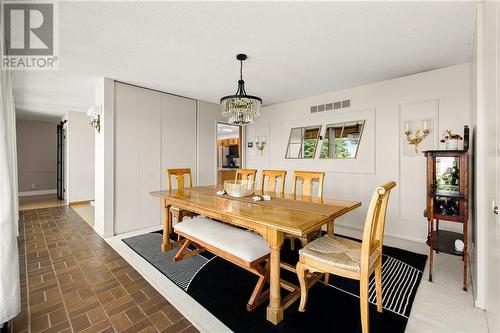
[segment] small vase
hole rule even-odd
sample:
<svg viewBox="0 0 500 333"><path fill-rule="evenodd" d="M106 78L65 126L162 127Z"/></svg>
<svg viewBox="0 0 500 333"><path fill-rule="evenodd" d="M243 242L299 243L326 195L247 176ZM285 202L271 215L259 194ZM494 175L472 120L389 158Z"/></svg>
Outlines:
<svg viewBox="0 0 500 333"><path fill-rule="evenodd" d="M445 144L446 146L446 150L458 150L458 144L459 140L453 139L449 140L446 140Z"/></svg>

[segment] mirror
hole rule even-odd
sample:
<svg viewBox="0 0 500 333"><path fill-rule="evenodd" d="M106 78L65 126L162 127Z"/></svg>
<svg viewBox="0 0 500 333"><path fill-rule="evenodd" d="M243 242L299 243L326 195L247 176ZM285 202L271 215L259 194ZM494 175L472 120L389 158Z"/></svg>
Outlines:
<svg viewBox="0 0 500 333"><path fill-rule="evenodd" d="M314 159L318 143L319 136L321 131L321 127L319 124L318 126L300 127L291 129L290 134L287 150L285 158L290 159Z"/></svg>
<svg viewBox="0 0 500 333"><path fill-rule="evenodd" d="M320 155L320 158L325 159L345 159L356 158L362 134L364 128L365 120L364 120L326 125L325 135L323 139Z"/></svg>

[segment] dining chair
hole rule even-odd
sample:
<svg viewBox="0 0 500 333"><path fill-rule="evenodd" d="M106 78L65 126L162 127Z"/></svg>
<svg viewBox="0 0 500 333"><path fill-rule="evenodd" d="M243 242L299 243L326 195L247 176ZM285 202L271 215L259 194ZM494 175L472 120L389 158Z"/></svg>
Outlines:
<svg viewBox="0 0 500 333"><path fill-rule="evenodd" d="M171 191L173 186L172 177L173 179L174 175L177 182L177 189L181 189L185 188L185 177L186 175L189 183L188 187L192 187L192 174L190 168L178 168L176 169L167 169L168 181L168 190ZM182 221L184 217L189 216L191 217L199 215L188 211L175 208L172 207L170 210L172 215L176 220L178 222Z"/></svg>
<svg viewBox="0 0 500 333"><path fill-rule="evenodd" d="M251 181L255 181L256 180L256 176L257 170L255 169L237 169L236 172L235 176L235 180L248 180L249 177L251 177Z"/></svg>
<svg viewBox="0 0 500 333"><path fill-rule="evenodd" d="M179 168L177 169L167 169L168 179L168 190L171 191L172 189L172 176L175 176L177 181L177 189L184 188L185 180L184 178L186 174L189 182L189 187L192 187L192 176L191 169L189 168Z"/></svg>
<svg viewBox="0 0 500 333"><path fill-rule="evenodd" d="M265 187L265 180L267 176L267 192L276 193L277 180L280 179L281 183L279 192L282 197L285 191L285 183L286 175L287 171L283 170L262 170L260 183L261 185L261 193L264 193Z"/></svg>
<svg viewBox="0 0 500 333"><path fill-rule="evenodd" d="M306 279L306 272L315 273L325 273L325 283L328 284L329 273L360 281L360 304L362 333L369 333L369 281L371 274L375 271L375 283L377 311L382 313L382 253L385 221L390 191L397 185L393 180L384 185L375 189L371 199L366 218L361 242L333 235L326 235L311 242L299 250L299 261L296 268L301 290L301 296L299 311L303 312L306 306L308 287Z"/></svg>
<svg viewBox="0 0 500 333"><path fill-rule="evenodd" d="M309 199L313 197L312 192L313 184L314 180L318 182L318 189L317 193L316 198L321 199L323 195L324 172L304 171L295 171L293 178L293 195L296 196L298 195L297 191L298 187L297 186L300 180L301 182L301 194L303 199Z"/></svg>
<svg viewBox="0 0 500 333"><path fill-rule="evenodd" d="M298 183L301 183L300 190L301 188L301 199L305 201L312 201L313 196L314 197L321 200L323 198L323 194L324 172L306 171L295 171L293 177L293 195L296 199L298 196ZM304 237L296 237L291 235L285 234L285 238L290 239L290 246L291 250L295 250L295 239L299 239L303 247L310 241L311 237L315 236L319 233L321 229L319 229L310 233ZM318 187L316 196L312 195L313 182L318 181Z"/></svg>

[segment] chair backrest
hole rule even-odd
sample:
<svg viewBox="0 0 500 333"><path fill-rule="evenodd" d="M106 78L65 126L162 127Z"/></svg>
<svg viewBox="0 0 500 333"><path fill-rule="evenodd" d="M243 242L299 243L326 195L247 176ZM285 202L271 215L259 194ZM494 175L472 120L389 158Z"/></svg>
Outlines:
<svg viewBox="0 0 500 333"><path fill-rule="evenodd" d="M189 187L192 187L192 178L191 169L189 168L182 168L178 169L167 169L168 179L168 190L172 190L172 176L175 176L177 180L177 188L180 189L185 187L184 184L185 183L184 179L184 175L188 175L189 185Z"/></svg>
<svg viewBox="0 0 500 333"><path fill-rule="evenodd" d="M388 202L391 190L396 186L396 182L391 181L381 186L376 188L373 194L368 210L363 233L361 255L361 270L365 269L369 270L369 259L373 252L377 250L382 257L382 250L385 224Z"/></svg>
<svg viewBox="0 0 500 333"><path fill-rule="evenodd" d="M251 179L251 181L255 181L256 180L256 176L257 170L255 169L237 169L236 172L235 176L235 180L248 180L249 177L253 177Z"/></svg>
<svg viewBox="0 0 500 333"><path fill-rule="evenodd" d="M322 198L323 194L324 172L297 171L295 170L293 180L293 194L297 196L297 182L302 178L302 188L301 193L303 197L311 197L312 189L312 184L314 180L318 180L318 189L317 198L320 199Z"/></svg>
<svg viewBox="0 0 500 333"><path fill-rule="evenodd" d="M267 176L267 191L272 193L276 192L276 186L278 177L279 178L281 178L281 182L280 191L281 194L284 194L285 190L285 183L286 173L288 173L284 170L262 170L261 179L261 192L264 192L265 179Z"/></svg>

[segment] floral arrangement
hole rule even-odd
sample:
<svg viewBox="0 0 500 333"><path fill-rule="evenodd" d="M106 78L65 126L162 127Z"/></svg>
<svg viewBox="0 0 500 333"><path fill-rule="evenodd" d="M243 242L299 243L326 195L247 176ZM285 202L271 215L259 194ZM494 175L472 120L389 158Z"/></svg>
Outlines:
<svg viewBox="0 0 500 333"><path fill-rule="evenodd" d="M463 140L462 136L461 136L458 134L453 133L451 130L446 130L445 133L446 134L443 139L440 140L440 142L445 143L449 140Z"/></svg>

